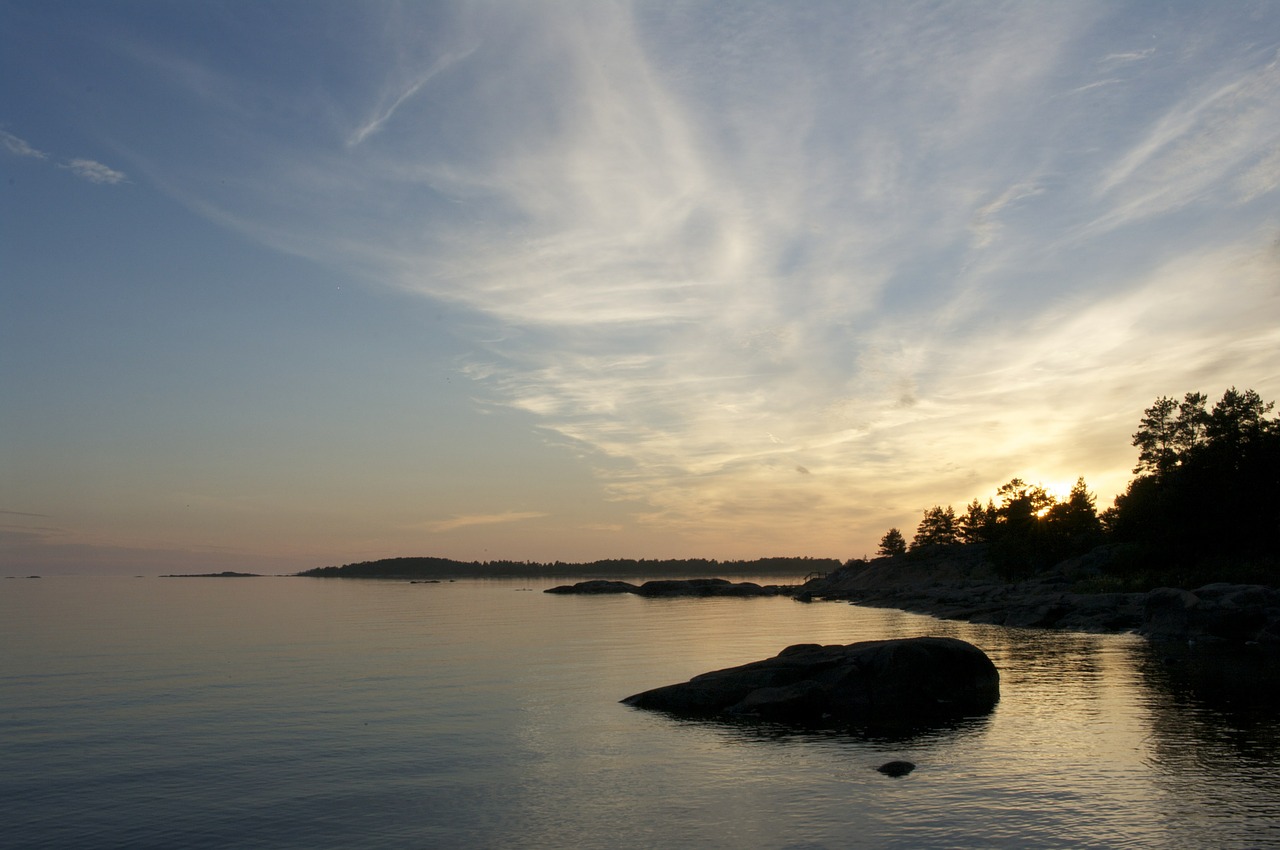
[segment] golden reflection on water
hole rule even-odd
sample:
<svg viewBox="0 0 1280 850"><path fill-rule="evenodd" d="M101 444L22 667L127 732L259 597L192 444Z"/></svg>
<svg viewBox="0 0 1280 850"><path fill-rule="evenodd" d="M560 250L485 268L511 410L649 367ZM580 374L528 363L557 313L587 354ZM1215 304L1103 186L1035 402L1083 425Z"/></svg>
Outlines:
<svg viewBox="0 0 1280 850"><path fill-rule="evenodd" d="M1265 670L1198 664L1132 637L1007 629L827 602L806 605L787 599L655 599L545 595L554 580L439 583L282 579L57 580L0 588L0 671L8 684L9 745L24 745L33 788L50 770L41 741L60 741L58 775L77 776L110 765L151 794L150 772L161 768L212 795L275 794L294 807L305 807L346 845L357 846L360 833L332 821L335 808L356 793L346 817L394 821L416 843L509 846L663 846L932 846L1259 846L1280 807L1275 706L1256 686ZM681 721L617 704L632 693L773 655L793 643L837 643L938 634L968 640L989 653L1001 673L1001 701L989 716L900 736L875 737ZM139 816L106 779L96 788L93 817ZM906 778L888 780L873 768L895 757L920 765ZM208 825L198 806L169 813L174 824ZM50 802L32 791L26 807L37 813ZM231 788L207 778L222 773L243 785Z"/></svg>

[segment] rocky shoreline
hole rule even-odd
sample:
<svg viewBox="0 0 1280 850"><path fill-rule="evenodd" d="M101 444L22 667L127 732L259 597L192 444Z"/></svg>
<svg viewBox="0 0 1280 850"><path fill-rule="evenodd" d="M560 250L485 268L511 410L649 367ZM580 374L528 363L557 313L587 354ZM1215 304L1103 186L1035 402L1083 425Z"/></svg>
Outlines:
<svg viewBox="0 0 1280 850"><path fill-rule="evenodd" d="M1135 632L1155 641L1185 642L1201 648L1250 646L1280 652L1280 589L1258 585L1215 583L1194 589L1158 588L1144 592L1086 592L1076 589L1095 578L1110 553L1100 550L1062 564L1048 572L1020 582L1006 582L997 576L980 552L959 550L924 558L896 557L851 564L799 587L792 596L803 601L822 600L845 601L870 607L888 607L947 619L1006 626L1104 633Z"/></svg>
<svg viewBox="0 0 1280 850"><path fill-rule="evenodd" d="M1110 554L1104 548L1058 565L1052 570L1020 582L1006 582L995 573L980 548L960 547L923 557L903 556L852 563L800 585L765 585L714 578L653 580L637 585L624 581L599 579L550 588L546 593L591 595L630 594L648 598L789 596L799 601L843 601L870 607L892 608L946 619L1013 627L1101 633L1137 633L1157 642L1177 642L1200 648L1259 648L1280 654L1280 589L1258 585L1215 583L1190 590L1164 587L1144 592L1089 592L1083 589L1096 582Z"/></svg>

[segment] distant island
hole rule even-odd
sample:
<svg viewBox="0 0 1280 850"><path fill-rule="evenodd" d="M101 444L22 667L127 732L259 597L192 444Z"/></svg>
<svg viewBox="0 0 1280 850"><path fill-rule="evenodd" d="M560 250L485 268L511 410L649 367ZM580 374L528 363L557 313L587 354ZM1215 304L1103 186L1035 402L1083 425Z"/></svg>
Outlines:
<svg viewBox="0 0 1280 850"><path fill-rule="evenodd" d="M802 557L770 557L751 560L679 559L610 559L579 563L557 561L548 563L505 561L470 562L434 557L399 557L311 569L297 574L303 577L405 579L609 577L699 576L725 575L748 576L788 576L805 577L830 573L842 565L838 559Z"/></svg>
<svg viewBox="0 0 1280 850"><path fill-rule="evenodd" d="M165 578L233 578L256 577L261 577L260 574L238 572L232 571L224 571L217 573L195 574L172 574L159 576Z"/></svg>

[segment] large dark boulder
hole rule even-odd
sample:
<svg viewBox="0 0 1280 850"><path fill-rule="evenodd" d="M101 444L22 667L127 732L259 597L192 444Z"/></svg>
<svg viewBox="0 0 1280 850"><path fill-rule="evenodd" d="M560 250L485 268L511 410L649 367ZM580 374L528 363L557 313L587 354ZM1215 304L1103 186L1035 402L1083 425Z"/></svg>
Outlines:
<svg viewBox="0 0 1280 850"><path fill-rule="evenodd" d="M807 725L834 726L945 720L989 712L999 699L999 673L989 658L976 646L954 638L920 637L824 646L809 643L789 647L774 657L732 668L702 674L685 683L669 685L627 697L621 702L635 707L700 718L756 718L769 721Z"/></svg>

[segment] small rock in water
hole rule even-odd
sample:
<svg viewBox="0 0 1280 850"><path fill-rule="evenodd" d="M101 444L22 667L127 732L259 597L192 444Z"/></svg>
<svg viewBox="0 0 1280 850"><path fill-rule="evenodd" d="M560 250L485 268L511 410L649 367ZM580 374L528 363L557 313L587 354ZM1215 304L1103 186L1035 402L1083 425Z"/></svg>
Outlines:
<svg viewBox="0 0 1280 850"><path fill-rule="evenodd" d="M886 775L896 777L904 776L914 770L916 764L903 760L896 760L885 763L876 769Z"/></svg>

